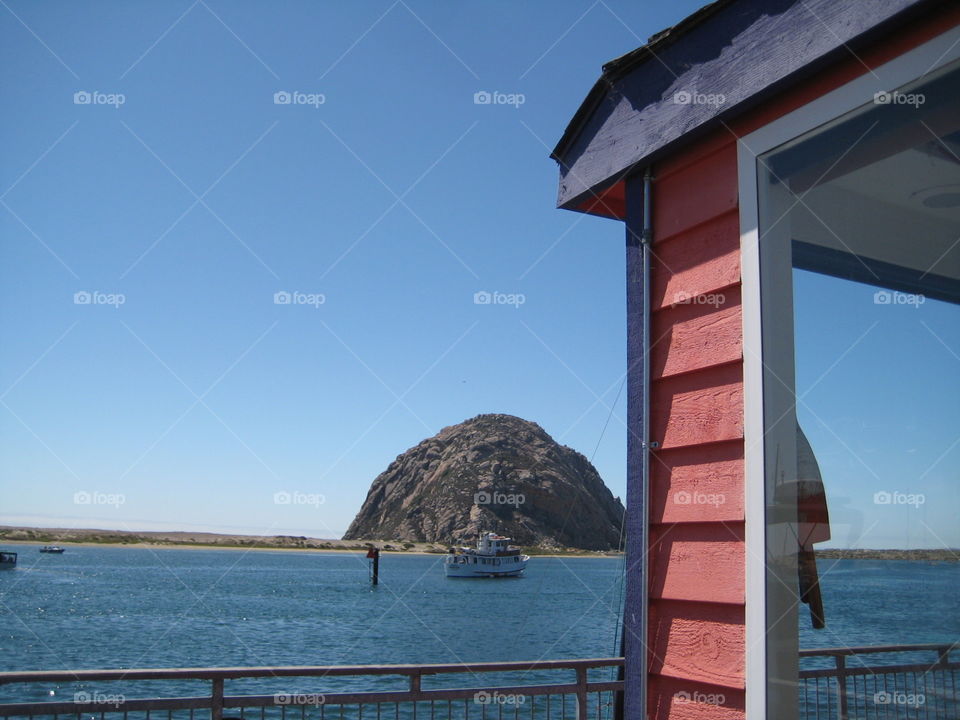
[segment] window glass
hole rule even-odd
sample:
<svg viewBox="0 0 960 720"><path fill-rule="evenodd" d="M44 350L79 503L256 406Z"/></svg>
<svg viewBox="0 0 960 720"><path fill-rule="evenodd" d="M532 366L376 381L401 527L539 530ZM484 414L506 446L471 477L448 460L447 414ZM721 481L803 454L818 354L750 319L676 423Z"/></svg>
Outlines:
<svg viewBox="0 0 960 720"><path fill-rule="evenodd" d="M768 716L782 718L960 717L960 650L949 650L960 636L960 75L955 64L929 74L758 158L764 387Z"/></svg>

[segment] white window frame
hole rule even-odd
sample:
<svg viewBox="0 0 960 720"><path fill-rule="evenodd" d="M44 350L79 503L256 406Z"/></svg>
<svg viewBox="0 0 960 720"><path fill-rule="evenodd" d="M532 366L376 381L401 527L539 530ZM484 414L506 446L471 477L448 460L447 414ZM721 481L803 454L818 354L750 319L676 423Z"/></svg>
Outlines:
<svg viewBox="0 0 960 720"><path fill-rule="evenodd" d="M921 45L762 127L738 140L738 170L741 246L744 388L746 595L746 625L746 717L750 720L767 718L766 534L763 387L764 360L762 347L757 157L817 128L871 101L877 92L894 90L960 58L960 27L954 27ZM778 307L788 308L792 305L791 286L788 282L773 300ZM796 716L796 708L783 707L777 716L786 719ZM780 366L776 358L766 358L775 367Z"/></svg>

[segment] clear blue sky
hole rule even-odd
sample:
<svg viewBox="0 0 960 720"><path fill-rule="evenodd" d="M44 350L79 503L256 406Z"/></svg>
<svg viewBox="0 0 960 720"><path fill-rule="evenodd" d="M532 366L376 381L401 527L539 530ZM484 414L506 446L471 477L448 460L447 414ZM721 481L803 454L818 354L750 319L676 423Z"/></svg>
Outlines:
<svg viewBox="0 0 960 720"><path fill-rule="evenodd" d="M596 445L625 368L623 229L619 224L555 210L556 168L548 153L604 63L693 11L699 3L534 3L348 2L210 2L11 3L0 11L4 154L0 224L3 240L1 393L2 521L82 526L196 528L328 536L343 533L375 477L398 454L441 428L483 412L508 412L538 422L558 440L590 455ZM624 397L594 460L614 494L625 494ZM324 505L274 505L273 494L280 491L324 494ZM473 304L478 291L524 294L523 306ZM523 93L523 105L474 105L475 92ZM74 292L124 294L124 305L75 305ZM277 291L323 294L323 305L275 305ZM123 506L74 504L75 492L123 494ZM279 91L323 94L324 104L274 105ZM102 104L73 104L77 91L100 92ZM125 95L118 108L107 95Z"/></svg>
<svg viewBox="0 0 960 720"><path fill-rule="evenodd" d="M0 10L2 115L0 318L0 466L3 488L0 523L340 536L356 512L373 478L398 454L437 430L482 412L506 412L538 422L557 439L591 457L626 368L622 225L555 210L556 168L548 153L605 63L697 9L699 0L668 3L235 2L159 3L11 2ZM624 402L622 395L594 461L613 493L625 495ZM523 305L476 305L475 292L523 294ZM482 91L524 95L522 105L474 103L474 94ZM277 492L323 494L324 504L277 505ZM324 303L275 305L275 292L323 295ZM314 95L314 104L274 104L274 93L286 91ZM813 431L813 447L832 458L829 433ZM77 292L95 293L104 304L74 304ZM835 415L826 380L815 390ZM77 92L98 93L90 104L74 104ZM106 501L77 504L77 492ZM936 370L957 369L950 356Z"/></svg>

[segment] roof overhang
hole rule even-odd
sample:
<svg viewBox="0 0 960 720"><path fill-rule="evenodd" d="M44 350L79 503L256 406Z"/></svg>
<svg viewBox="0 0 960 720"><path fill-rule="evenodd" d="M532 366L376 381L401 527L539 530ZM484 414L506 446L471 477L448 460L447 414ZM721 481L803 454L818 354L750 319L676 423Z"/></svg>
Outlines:
<svg viewBox="0 0 960 720"><path fill-rule="evenodd" d="M577 111L551 156L559 163L558 207L610 217L623 217L623 177L682 145L702 136L815 73L873 43L931 7L947 5L943 0L716 0L673 27L652 37L648 44L603 66L603 73Z"/></svg>

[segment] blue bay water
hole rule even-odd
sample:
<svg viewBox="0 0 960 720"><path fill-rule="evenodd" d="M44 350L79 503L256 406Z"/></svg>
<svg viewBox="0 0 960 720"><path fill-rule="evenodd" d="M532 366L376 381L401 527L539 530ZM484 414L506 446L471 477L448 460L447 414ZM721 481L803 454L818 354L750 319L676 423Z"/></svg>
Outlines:
<svg viewBox="0 0 960 720"><path fill-rule="evenodd" d="M814 631L810 626L809 611L804 604L800 609L800 647L805 648L850 647L877 645L947 643L960 641L960 562L931 563L893 560L847 560L817 559L826 618L826 628Z"/></svg>
<svg viewBox="0 0 960 720"><path fill-rule="evenodd" d="M370 586L368 562L361 554L226 550L71 547L61 556L40 554L35 546L19 546L19 569L0 573L0 670L216 666L446 663L614 656L617 652L617 609L620 603L622 558L533 558L525 577L501 579L448 579L443 575L443 556L382 555L378 588ZM232 686L238 692L265 691L262 680ZM360 689L358 684L338 679L337 689ZM269 693L290 688L270 686ZM21 700L50 699L39 695ZM54 688L60 696L68 686Z"/></svg>
<svg viewBox="0 0 960 720"><path fill-rule="evenodd" d="M18 570L0 573L0 670L103 668L471 662L615 656L623 561L619 558L533 558L524 578L495 580L447 579L442 571L443 556L383 555L381 562L381 585L371 589L367 559L359 554L227 550L69 547L63 556L41 555L34 546L21 546ZM886 644L953 642L960 638L960 564L862 560L820 560L827 629L811 630L805 606L800 615L801 648ZM50 690L61 696L73 687L65 684L49 688L3 690L2 700L44 700ZM235 692L277 692L291 687L256 681L236 681ZM342 679L335 689L372 689L365 681ZM203 693L203 688L177 688L177 692ZM560 681L546 675L528 680Z"/></svg>

